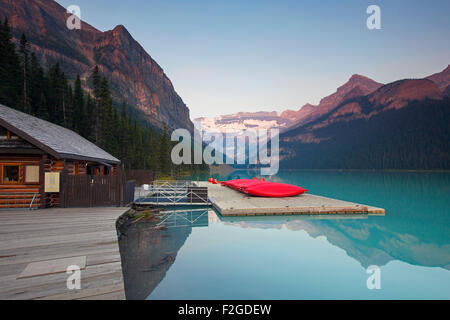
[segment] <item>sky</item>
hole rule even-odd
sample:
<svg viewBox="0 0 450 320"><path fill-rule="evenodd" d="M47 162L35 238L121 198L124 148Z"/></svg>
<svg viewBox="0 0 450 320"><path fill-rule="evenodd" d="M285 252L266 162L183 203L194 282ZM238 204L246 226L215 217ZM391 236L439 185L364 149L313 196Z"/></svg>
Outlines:
<svg viewBox="0 0 450 320"><path fill-rule="evenodd" d="M421 78L443 70L450 64L450 18L450 0L421 1L417 0L348 0L293 1L237 0L220 1L210 0L146 0L57 0L64 8L74 4L80 7L82 20L103 31L110 30L121 23L164 70L172 82L177 92L190 109L192 119L204 116L208 117L244 111L281 111L289 109L297 110L306 103L318 104L320 99L334 92L354 74L362 74L379 82L386 83L405 78ZM365 23L369 16L366 12L369 5L379 5L381 12L381 30L369 30Z"/></svg>

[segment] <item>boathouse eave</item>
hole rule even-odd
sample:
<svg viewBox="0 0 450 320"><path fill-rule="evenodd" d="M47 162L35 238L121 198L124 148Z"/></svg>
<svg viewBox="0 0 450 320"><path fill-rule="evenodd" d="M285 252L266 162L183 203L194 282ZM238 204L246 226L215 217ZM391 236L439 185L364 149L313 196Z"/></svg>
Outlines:
<svg viewBox="0 0 450 320"><path fill-rule="evenodd" d="M57 159L64 159L84 161L89 161L111 165L119 165L121 161L83 137L71 130L8 107L0 104L0 125L6 129L29 143L38 149ZM25 152L22 149L20 153Z"/></svg>
<svg viewBox="0 0 450 320"><path fill-rule="evenodd" d="M122 162L119 160L115 161L107 159L98 158L90 157L79 155L63 153L59 153L46 145L43 144L26 133L15 127L11 125L7 122L0 118L0 126L2 126L11 132L15 134L33 145L49 154L54 157L58 159L65 159L85 161L90 161L102 163L102 162L110 164L119 164Z"/></svg>
<svg viewBox="0 0 450 320"><path fill-rule="evenodd" d="M13 126L4 120L0 118L0 125L16 135L30 143L40 149L44 151L52 156L56 158L61 159L59 153L54 150L46 145L42 143L26 133L19 129Z"/></svg>
<svg viewBox="0 0 450 320"><path fill-rule="evenodd" d="M66 159L82 161L89 161L98 163L102 165L108 164L109 166L112 165L118 165L122 162L119 160L115 161L106 159L97 158L84 156L72 154L68 154L62 153L58 156L62 159Z"/></svg>

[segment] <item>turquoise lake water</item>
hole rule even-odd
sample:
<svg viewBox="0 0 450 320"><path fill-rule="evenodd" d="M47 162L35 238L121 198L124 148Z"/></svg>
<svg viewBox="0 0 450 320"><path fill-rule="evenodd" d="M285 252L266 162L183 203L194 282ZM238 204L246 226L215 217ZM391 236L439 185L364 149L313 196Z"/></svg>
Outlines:
<svg viewBox="0 0 450 320"><path fill-rule="evenodd" d="M164 215L154 221L134 224L126 229L120 243L127 298L132 299L450 299L450 173L370 172L282 171L271 180L301 185L311 193L386 208L386 216L291 216L224 218L210 209L185 210ZM366 273L369 266L379 266L380 289L369 290L366 283L371 274ZM237 170L231 176L218 178L252 178L256 173Z"/></svg>

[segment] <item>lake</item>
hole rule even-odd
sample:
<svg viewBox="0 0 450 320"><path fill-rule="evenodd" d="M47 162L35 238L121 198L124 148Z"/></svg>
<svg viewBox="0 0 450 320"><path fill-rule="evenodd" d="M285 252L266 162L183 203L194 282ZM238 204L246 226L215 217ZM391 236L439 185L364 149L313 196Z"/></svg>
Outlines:
<svg viewBox="0 0 450 320"><path fill-rule="evenodd" d="M222 217L209 208L184 209L164 214L155 219L130 225L124 229L120 244L127 299L450 299L450 173L402 172L380 172L294 171L282 170L272 181L296 184L308 189L310 193L385 208L386 216L353 215L349 216L310 216ZM220 179L251 178L257 174L250 171L237 171L227 177L214 177ZM379 284L379 289L373 287L374 282ZM209 176L198 177L204 180Z"/></svg>

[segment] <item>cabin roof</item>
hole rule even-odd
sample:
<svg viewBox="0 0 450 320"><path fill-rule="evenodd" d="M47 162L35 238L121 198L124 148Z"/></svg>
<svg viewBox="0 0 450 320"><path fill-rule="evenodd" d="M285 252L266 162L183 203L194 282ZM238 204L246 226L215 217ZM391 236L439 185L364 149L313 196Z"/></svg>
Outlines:
<svg viewBox="0 0 450 320"><path fill-rule="evenodd" d="M86 139L82 137L73 131L60 126L13 109L0 104L0 125L44 151L57 158L66 159L96 161L101 161L111 164L117 164L121 162L116 158Z"/></svg>

